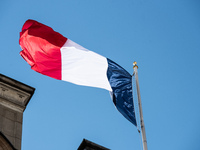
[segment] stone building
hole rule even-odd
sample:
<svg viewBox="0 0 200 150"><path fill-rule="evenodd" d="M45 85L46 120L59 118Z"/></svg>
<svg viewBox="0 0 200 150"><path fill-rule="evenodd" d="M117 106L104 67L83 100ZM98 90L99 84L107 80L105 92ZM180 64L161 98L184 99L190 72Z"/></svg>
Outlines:
<svg viewBox="0 0 200 150"><path fill-rule="evenodd" d="M23 117L23 113L32 96L33 95L35 90L34 88L24 84L20 82L10 78L4 75L0 74L0 150L21 150L22 130ZM94 143L85 139L84 138L78 149L76 150L111 150L109 149Z"/></svg>
<svg viewBox="0 0 200 150"><path fill-rule="evenodd" d="M21 150L22 129L23 115L24 110L25 110L27 105L31 98L34 93L35 89L18 81L15 80L1 74L0 75L0 150Z"/></svg>

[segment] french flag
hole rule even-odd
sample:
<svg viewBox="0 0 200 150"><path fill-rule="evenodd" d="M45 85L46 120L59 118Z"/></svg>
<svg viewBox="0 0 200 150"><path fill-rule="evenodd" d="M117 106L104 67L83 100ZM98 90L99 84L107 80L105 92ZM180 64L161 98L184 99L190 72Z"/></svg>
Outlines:
<svg viewBox="0 0 200 150"><path fill-rule="evenodd" d="M42 74L56 79L61 80L67 81L79 85L88 86L106 89L110 92L113 102L120 113L133 124L136 125L136 121L134 107L133 103L132 88L132 77L127 71L117 64L111 60L81 46L45 25L34 20L27 20L24 24L20 33L19 43L22 49L20 54L24 59L30 65L32 69Z"/></svg>

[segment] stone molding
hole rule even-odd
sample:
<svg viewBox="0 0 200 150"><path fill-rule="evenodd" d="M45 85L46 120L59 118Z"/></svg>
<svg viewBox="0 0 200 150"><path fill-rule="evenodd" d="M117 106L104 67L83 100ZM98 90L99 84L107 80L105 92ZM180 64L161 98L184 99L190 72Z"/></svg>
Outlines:
<svg viewBox="0 0 200 150"><path fill-rule="evenodd" d="M0 75L0 100L1 104L12 109L14 109L17 111L23 112L25 110L26 106L31 98L35 90L35 89L20 82L5 76L1 74Z"/></svg>

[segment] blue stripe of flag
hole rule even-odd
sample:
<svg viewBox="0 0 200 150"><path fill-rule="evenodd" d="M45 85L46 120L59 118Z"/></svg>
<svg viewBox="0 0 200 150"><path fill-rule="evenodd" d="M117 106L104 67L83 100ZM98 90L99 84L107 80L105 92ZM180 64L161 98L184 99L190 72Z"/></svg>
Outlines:
<svg viewBox="0 0 200 150"><path fill-rule="evenodd" d="M136 126L137 126L134 107L133 101L132 86L132 77L127 71L117 64L111 60L107 58L108 64L107 76L112 89L111 95L113 102L120 113L127 119Z"/></svg>

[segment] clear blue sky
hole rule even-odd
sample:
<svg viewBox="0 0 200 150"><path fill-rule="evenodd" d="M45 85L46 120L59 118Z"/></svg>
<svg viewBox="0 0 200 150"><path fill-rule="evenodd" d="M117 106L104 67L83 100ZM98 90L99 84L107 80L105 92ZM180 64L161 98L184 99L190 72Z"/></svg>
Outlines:
<svg viewBox="0 0 200 150"><path fill-rule="evenodd" d="M0 54L0 72L5 75L35 88L36 90L24 113L22 143L22 150L76 150L84 138L104 146L113 150L141 150L140 137L137 132L137 128L124 118L115 108L112 102L108 91L102 89L80 86L66 82L53 79L35 72L30 67L19 55L21 49L19 45L19 33L24 23L27 19L33 19L45 24L88 49L107 57L119 64L132 74L132 63L137 60L139 68L139 79L145 125L149 150L200 150L199 140L200 132L200 85L200 73L199 69L200 63L200 2L196 0L126 0L122 1L116 0L56 0L52 1L42 0L34 0L30 1L20 0L15 1L7 0L0 0L0 41L1 45Z"/></svg>

